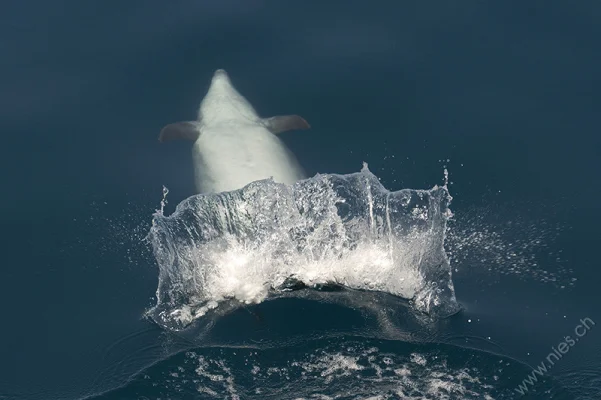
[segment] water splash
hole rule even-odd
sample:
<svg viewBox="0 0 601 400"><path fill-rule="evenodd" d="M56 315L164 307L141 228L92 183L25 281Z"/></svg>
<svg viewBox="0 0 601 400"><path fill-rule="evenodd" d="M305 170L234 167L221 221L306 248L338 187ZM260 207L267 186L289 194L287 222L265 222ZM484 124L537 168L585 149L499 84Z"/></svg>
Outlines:
<svg viewBox="0 0 601 400"><path fill-rule="evenodd" d="M164 215L164 209L168 202L167 200L167 196L169 192L168 187L167 189L164 185L162 191L163 196L161 201L160 204L160 210L157 210L155 211L161 215Z"/></svg>
<svg viewBox="0 0 601 400"><path fill-rule="evenodd" d="M490 207L471 208L465 211L458 212L450 223L445 242L445 246L455 272L478 273L493 278L498 275L515 277L524 281L533 281L554 286L561 289L574 287L576 283L573 270L565 266L565 261L561 249L553 245L564 228L560 225L543 219L529 218L523 215L514 215L509 211Z"/></svg>
<svg viewBox="0 0 601 400"><path fill-rule="evenodd" d="M455 298L450 268L443 246L447 220L451 215L448 207L451 198L446 188L437 186L430 190L413 190L387 191L365 165L360 173L345 175L318 175L290 186L267 180L254 182L239 190L225 193L193 196L179 204L171 217L156 212L149 235L160 270L156 305L148 312L160 325L173 330L182 329L226 300L234 299L244 303L258 303L283 291L305 286L316 287L335 284L355 289L387 292L412 301L417 310L434 315L454 313L459 308Z"/></svg>

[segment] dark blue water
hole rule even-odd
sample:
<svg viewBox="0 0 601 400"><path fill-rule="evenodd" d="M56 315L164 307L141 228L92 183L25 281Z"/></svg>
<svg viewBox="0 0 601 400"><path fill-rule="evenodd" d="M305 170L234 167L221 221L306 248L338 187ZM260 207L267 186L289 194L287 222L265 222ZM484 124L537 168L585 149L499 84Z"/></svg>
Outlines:
<svg viewBox="0 0 601 400"><path fill-rule="evenodd" d="M460 4L391 2L145 1L88 3L71 1L45 2L33 0L0 4L0 113L3 227L0 302L3 306L0 339L0 399L184 399L195 398L488 399L601 399L601 344L598 246L600 242L599 136L601 7L595 2L464 2ZM423 314L414 303L385 291L343 287L308 288L243 306L233 301L182 330L173 331L146 314L156 305L160 266L147 237L165 185L170 189L164 215L170 215L179 203L195 193L189 142L161 144L156 139L164 124L193 118L216 68L226 68L235 86L263 116L297 113L311 123L311 130L281 135L309 175L359 173L364 162L387 190L428 189L444 183L444 168L448 169L452 212L444 244L460 312L447 316Z"/></svg>

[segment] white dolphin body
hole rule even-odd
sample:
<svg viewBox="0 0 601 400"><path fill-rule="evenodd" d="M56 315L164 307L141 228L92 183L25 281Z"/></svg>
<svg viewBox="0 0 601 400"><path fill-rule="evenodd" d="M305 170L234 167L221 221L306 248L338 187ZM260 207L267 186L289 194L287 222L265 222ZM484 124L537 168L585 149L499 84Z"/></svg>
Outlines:
<svg viewBox="0 0 601 400"><path fill-rule="evenodd" d="M201 193L216 193L235 190L243 187L253 181L270 178L277 182L290 184L305 178L305 174L294 156L276 135L287 130L308 129L309 125L304 119L296 115L280 116L269 118L260 118L252 106L233 86L226 72L220 69L215 72L208 92L200 104L197 120L170 124L164 127L159 137L160 142L175 139L185 139L194 140L193 151L193 158L197 191Z"/></svg>

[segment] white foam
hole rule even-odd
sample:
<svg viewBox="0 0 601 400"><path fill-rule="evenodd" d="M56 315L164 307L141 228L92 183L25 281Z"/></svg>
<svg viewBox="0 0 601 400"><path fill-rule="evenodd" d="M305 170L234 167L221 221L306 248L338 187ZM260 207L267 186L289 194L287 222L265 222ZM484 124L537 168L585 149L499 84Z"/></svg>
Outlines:
<svg viewBox="0 0 601 400"><path fill-rule="evenodd" d="M490 394L496 390L493 386L482 382L475 367L457 369L448 367L444 357L438 351L414 353L410 355L383 353L376 348L365 349L360 346L341 348L337 346L310 351L299 358L299 353L292 353L285 364L264 366L259 363L262 358L252 352L247 356L250 360L244 369L239 367L233 372L234 361L229 357L208 358L190 353L189 359L195 367L196 375L200 379L197 383L199 392L207 394L212 398L245 398L245 390L252 390L253 394L276 398L315 399L347 398L351 399L386 399L399 398L407 400L494 399ZM235 390L233 386L235 381L252 382ZM289 397L292 392L295 397Z"/></svg>

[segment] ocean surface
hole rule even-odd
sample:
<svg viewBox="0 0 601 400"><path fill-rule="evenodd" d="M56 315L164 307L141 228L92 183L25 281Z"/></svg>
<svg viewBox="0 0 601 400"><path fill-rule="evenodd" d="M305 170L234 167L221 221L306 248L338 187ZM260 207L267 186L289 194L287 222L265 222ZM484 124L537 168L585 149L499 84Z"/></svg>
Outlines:
<svg viewBox="0 0 601 400"><path fill-rule="evenodd" d="M0 134L2 257L0 269L0 400L132 399L428 399L601 399L601 318L600 207L601 5L596 1L406 2L211 0L96 2L23 0L0 4ZM263 117L296 113L311 123L311 130L286 132L280 136L307 172L308 179L289 186L268 180L254 182L239 191L202 196L195 192L190 141L158 143L158 134L165 124L194 119L215 69L225 68L233 83Z"/></svg>

